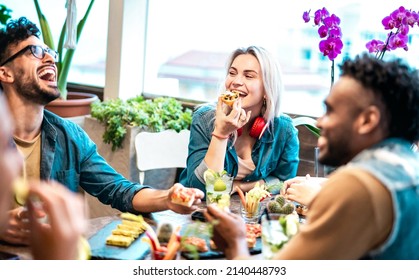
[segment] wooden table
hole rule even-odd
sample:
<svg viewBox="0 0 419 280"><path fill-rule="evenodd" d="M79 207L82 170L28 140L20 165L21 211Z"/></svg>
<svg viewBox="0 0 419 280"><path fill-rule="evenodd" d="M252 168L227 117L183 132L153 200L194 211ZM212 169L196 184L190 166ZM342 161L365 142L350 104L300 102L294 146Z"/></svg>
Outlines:
<svg viewBox="0 0 419 280"><path fill-rule="evenodd" d="M146 220L153 226L157 226L157 223L169 222L172 224L183 226L192 222L191 215L189 214L182 215L174 212L170 210L165 211L153 213L149 215L145 215ZM108 216L100 217L88 220L88 227L86 233L86 237L89 238L92 236L105 226L111 222L121 218L115 214L114 216ZM16 246L3 243L0 243L0 251L9 253L17 255L22 259L32 259L31 254L29 248L26 246ZM240 209L240 200L238 194L233 194L231 198L231 202L230 209L233 213L239 213ZM203 201L200 206L199 205L200 209L205 209L206 205ZM254 257L258 258L258 254Z"/></svg>

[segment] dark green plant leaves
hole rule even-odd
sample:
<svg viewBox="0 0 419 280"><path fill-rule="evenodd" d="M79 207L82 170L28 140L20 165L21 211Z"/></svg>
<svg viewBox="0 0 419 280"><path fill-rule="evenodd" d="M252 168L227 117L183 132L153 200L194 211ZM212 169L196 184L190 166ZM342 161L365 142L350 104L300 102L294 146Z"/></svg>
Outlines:
<svg viewBox="0 0 419 280"><path fill-rule="evenodd" d="M141 95L124 101L120 99L109 100L92 104L92 109L91 116L95 118L100 122L105 125L105 132L103 136L104 143L111 144L113 151L121 147L127 131L127 126L135 126L147 131L154 132L159 132L168 129L172 129L178 132L184 129L189 129L192 119L192 110L183 108L182 104L177 99L166 97L161 97L153 99L144 99Z"/></svg>

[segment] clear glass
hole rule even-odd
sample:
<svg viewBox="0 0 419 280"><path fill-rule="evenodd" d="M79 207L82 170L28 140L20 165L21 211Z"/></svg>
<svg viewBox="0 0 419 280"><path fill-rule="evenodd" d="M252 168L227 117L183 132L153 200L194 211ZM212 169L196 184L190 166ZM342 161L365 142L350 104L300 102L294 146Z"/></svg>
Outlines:
<svg viewBox="0 0 419 280"><path fill-rule="evenodd" d="M253 224L258 223L260 217L261 211L261 204L259 201L257 204L251 207L245 207L241 202L240 205L240 211L241 215L245 222L246 223Z"/></svg>
<svg viewBox="0 0 419 280"><path fill-rule="evenodd" d="M217 203L217 205L221 208L230 207L230 197L232 189L233 181L234 178L226 174L212 182L207 182L206 185L206 201L207 205L213 203ZM219 188L221 183L225 185L225 187L223 187ZM220 181L217 180L222 180Z"/></svg>
<svg viewBox="0 0 419 280"><path fill-rule="evenodd" d="M262 233L262 252L264 259L273 259L276 253L280 251L280 250L286 243L289 239L283 231L283 228L279 221L280 215L271 214L269 219L267 219L267 215L262 215L261 219Z"/></svg>

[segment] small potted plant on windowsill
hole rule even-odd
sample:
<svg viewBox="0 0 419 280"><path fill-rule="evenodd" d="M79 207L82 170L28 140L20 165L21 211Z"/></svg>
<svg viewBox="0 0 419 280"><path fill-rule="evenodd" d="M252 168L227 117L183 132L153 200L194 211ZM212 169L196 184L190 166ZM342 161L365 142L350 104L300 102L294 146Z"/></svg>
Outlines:
<svg viewBox="0 0 419 280"><path fill-rule="evenodd" d="M45 107L47 109L63 117L71 117L90 114L92 103L98 100L97 96L93 94L76 92L67 92L67 80L76 46L82 32L83 28L91 10L95 0L91 0L83 17L76 26L76 9L74 0L67 0L67 16L63 25L59 38L58 45L56 46L53 39L51 30L48 22L40 7L38 0L34 0L34 2L38 17L42 34L43 41L52 49L56 50L59 54L59 58L57 62L57 85L61 94L60 98L52 102Z"/></svg>

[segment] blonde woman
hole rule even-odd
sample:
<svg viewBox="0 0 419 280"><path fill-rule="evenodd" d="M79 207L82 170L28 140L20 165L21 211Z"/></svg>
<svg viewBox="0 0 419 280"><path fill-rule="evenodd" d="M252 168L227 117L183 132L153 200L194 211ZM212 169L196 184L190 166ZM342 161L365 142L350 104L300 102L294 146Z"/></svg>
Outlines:
<svg viewBox="0 0 419 280"><path fill-rule="evenodd" d="M240 187L244 192L250 189L258 182L272 184L292 178L296 176L299 160L299 143L297 135L297 131L293 125L290 117L280 112L280 98L283 86L281 72L275 60L269 52L263 48L255 46L244 48L239 48L232 52L227 64L227 72L222 92L227 91L236 92L239 96L231 107L223 102L221 96L216 104L207 104L201 106L194 112L191 130L187 168L181 173L180 182L186 186L191 186L205 190L204 173L208 168L218 172L225 170L234 177L234 185Z"/></svg>

